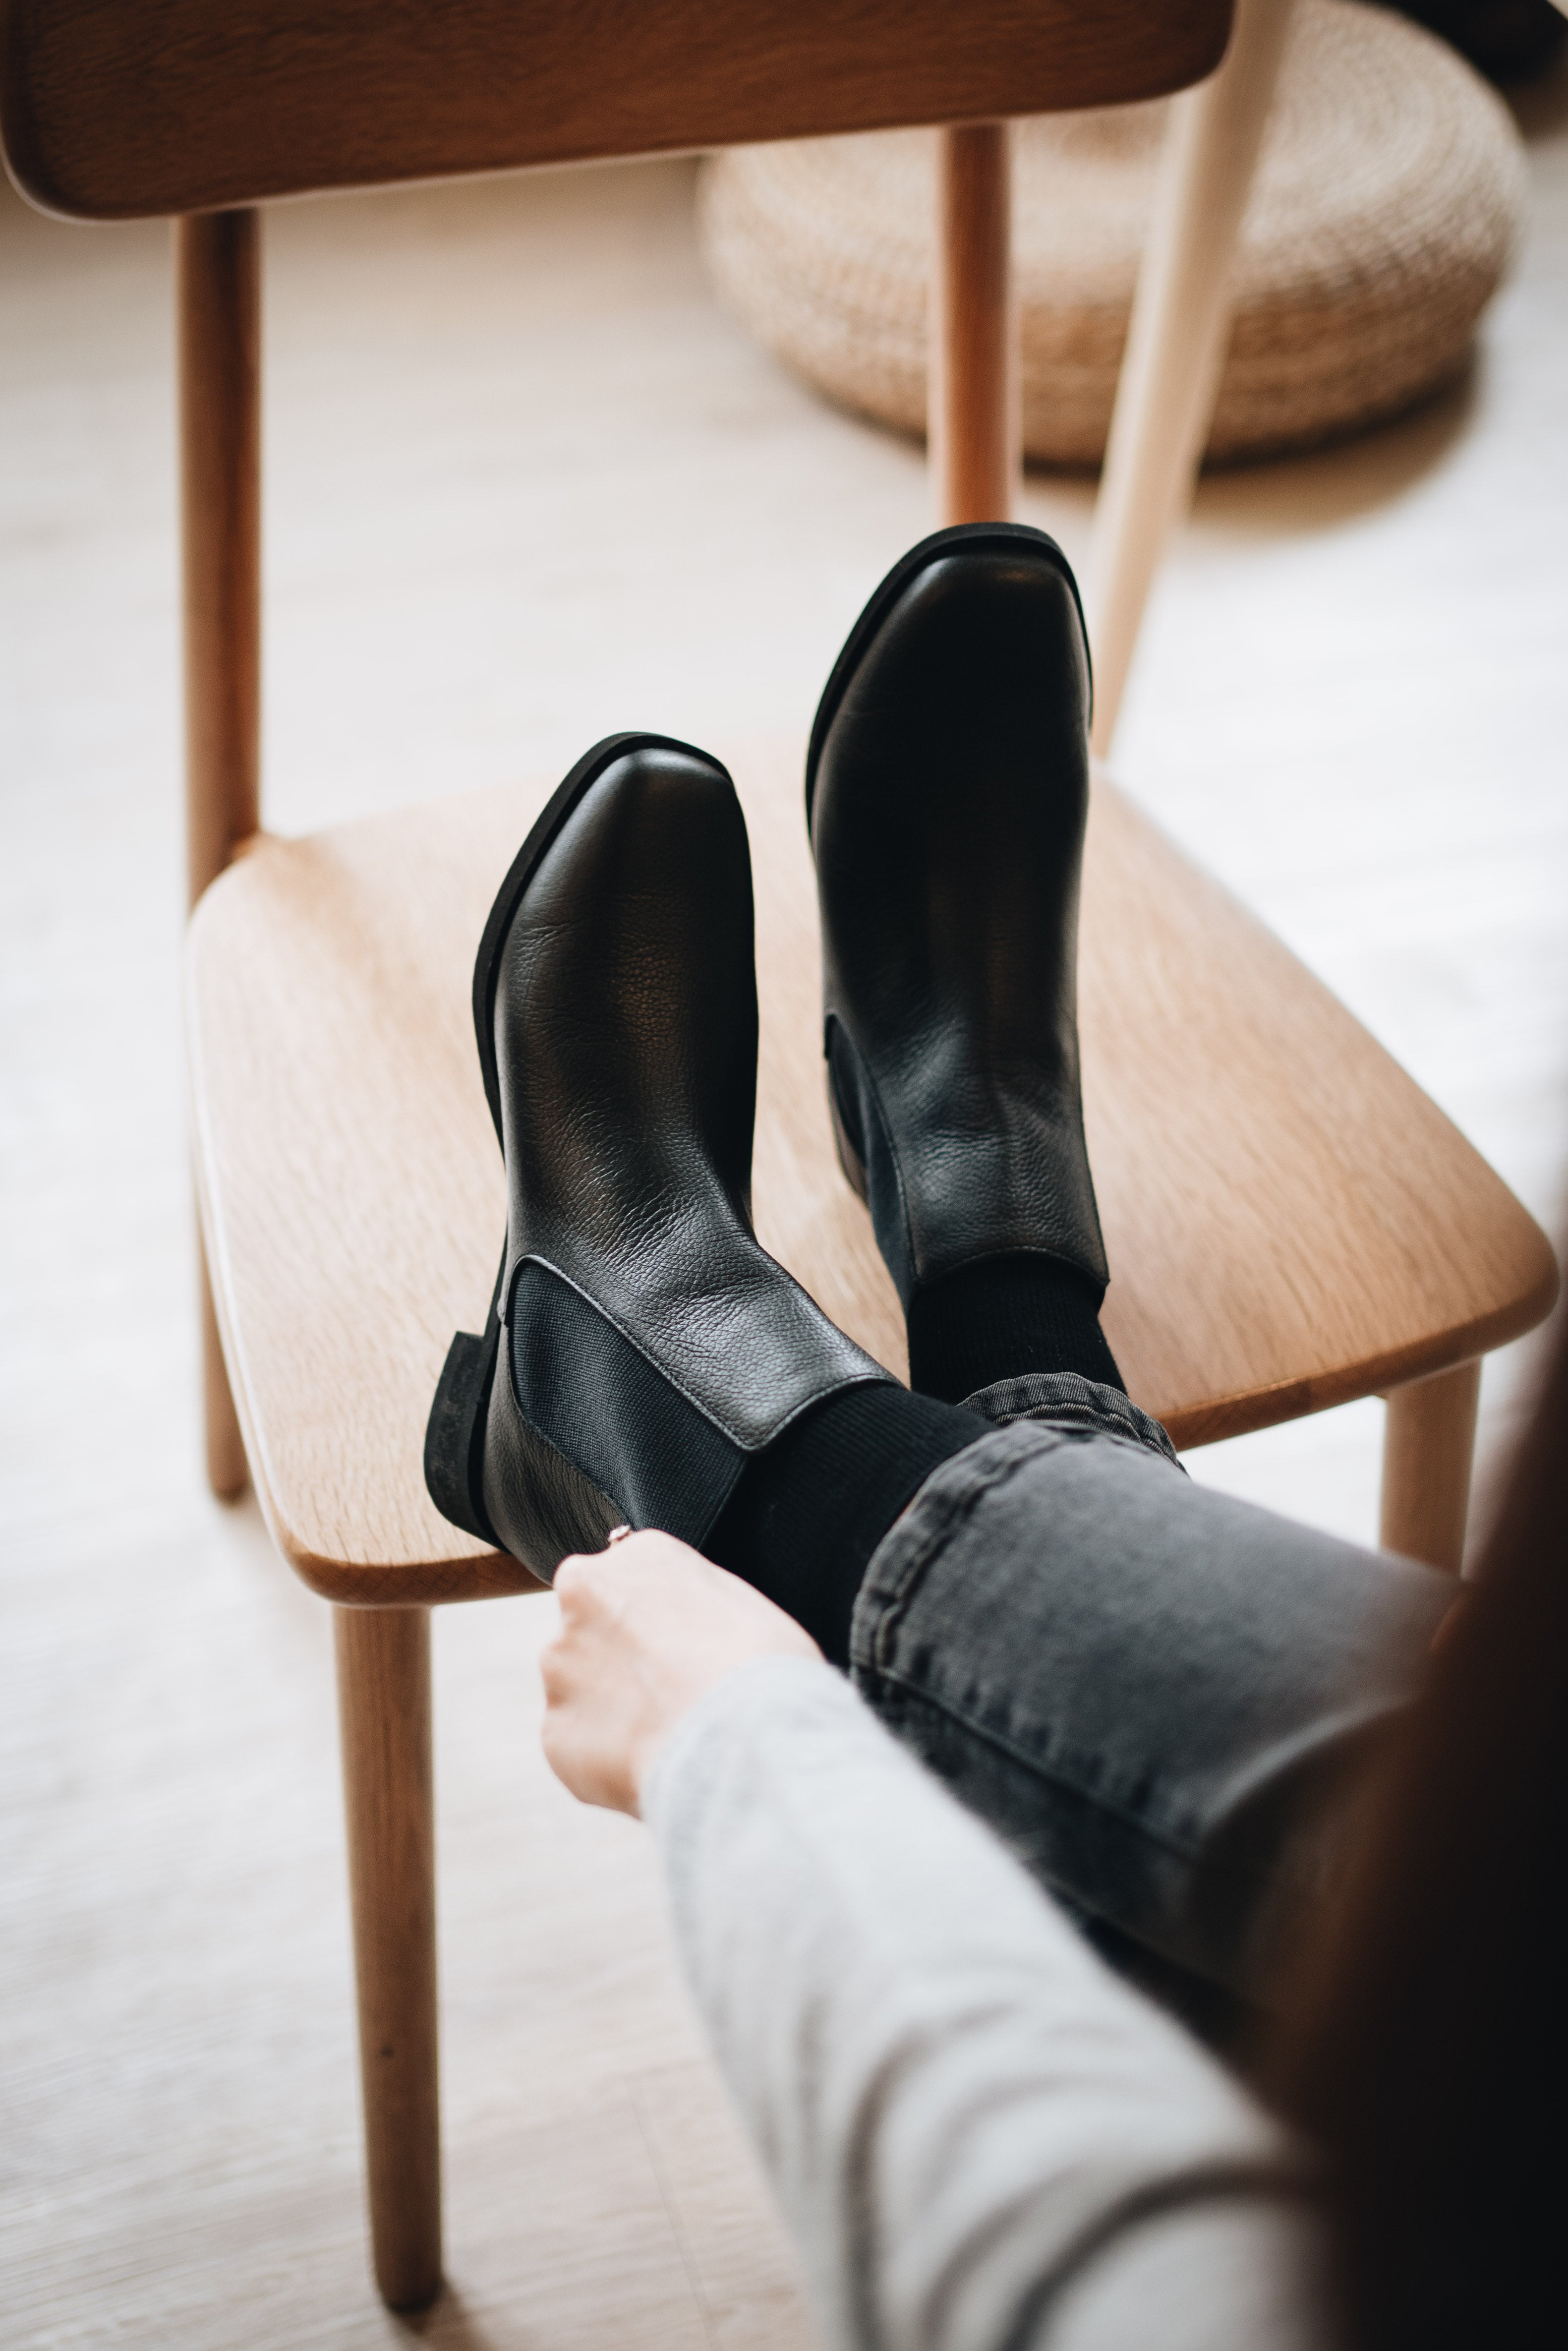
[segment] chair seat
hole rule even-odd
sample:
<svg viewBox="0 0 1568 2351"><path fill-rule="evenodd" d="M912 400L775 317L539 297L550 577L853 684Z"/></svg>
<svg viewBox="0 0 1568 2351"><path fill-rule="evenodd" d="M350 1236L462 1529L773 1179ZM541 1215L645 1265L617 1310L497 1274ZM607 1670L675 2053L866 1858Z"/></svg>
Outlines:
<svg viewBox="0 0 1568 2351"><path fill-rule="evenodd" d="M528 1572L447 1525L426 1497L421 1467L425 1417L453 1330L481 1328L504 1232L502 1165L482 1090L468 1006L474 953L495 890L555 777L287 841L260 837L197 907L189 941L188 1017L203 1213L227 1361L260 1502L277 1545L315 1591L345 1604L436 1603L531 1588ZM1081 943L1081 1013L1088 1136L1113 1276L1103 1322L1134 1396L1186 1447L1281 1421L1443 1369L1520 1334L1549 1309L1557 1274L1546 1238L1488 1165L1389 1056L1272 935L1102 779L1090 822ZM838 1173L824 1108L815 897L802 816L800 747L774 741L724 748L746 806L756 877L761 1048L754 1190L758 1235L852 1336L902 1376L903 1322L862 1207Z"/></svg>

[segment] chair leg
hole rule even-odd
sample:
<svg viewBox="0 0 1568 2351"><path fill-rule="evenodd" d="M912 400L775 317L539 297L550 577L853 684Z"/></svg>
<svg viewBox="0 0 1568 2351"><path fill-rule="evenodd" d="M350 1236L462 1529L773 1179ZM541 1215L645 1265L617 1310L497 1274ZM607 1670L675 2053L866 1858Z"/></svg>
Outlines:
<svg viewBox="0 0 1568 2351"><path fill-rule="evenodd" d="M230 210L184 217L174 223L183 594L188 893L192 906L259 824L261 558L260 428L261 250L257 214Z"/></svg>
<svg viewBox="0 0 1568 2351"><path fill-rule="evenodd" d="M260 563L260 248L256 214L229 211L184 218L174 225L184 608L188 893L192 905L258 825ZM246 1464L217 1332L204 1250L200 1249L206 1466L214 1492L226 1500L239 1495L246 1481Z"/></svg>
<svg viewBox="0 0 1568 2351"><path fill-rule="evenodd" d="M981 122L938 131L936 214L928 336L929 452L938 524L945 526L1009 518L1020 472L1019 357L1011 254L1011 132L1008 122Z"/></svg>
<svg viewBox="0 0 1568 2351"><path fill-rule="evenodd" d="M393 2310L422 2309L441 2291L442 2273L429 1610L338 1608L334 1611L373 2266L382 2298Z"/></svg>
<svg viewBox="0 0 1568 2351"><path fill-rule="evenodd" d="M1231 324L1230 270L1288 31L1291 0L1238 0L1235 27L1223 64L1207 80L1174 99L1156 185L1150 236L1139 275L1095 512L1089 567L1089 615L1096 690L1092 745L1100 758L1109 749L1148 593L1170 530L1188 507L1213 414Z"/></svg>
<svg viewBox="0 0 1568 2351"><path fill-rule="evenodd" d="M1389 1392L1386 1399L1380 1530L1383 1547L1457 1574L1462 1565L1480 1376L1479 1359Z"/></svg>
<svg viewBox="0 0 1568 2351"><path fill-rule="evenodd" d="M197 1239L206 1474L213 1493L223 1500L234 1500L245 1490L248 1474L246 1458L222 1349L203 1238L198 1227Z"/></svg>

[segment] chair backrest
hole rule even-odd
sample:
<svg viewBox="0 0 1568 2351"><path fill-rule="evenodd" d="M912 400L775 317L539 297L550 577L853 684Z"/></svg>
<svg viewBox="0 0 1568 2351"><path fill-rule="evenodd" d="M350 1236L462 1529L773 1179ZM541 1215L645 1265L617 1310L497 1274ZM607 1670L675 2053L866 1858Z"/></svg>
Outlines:
<svg viewBox="0 0 1568 2351"><path fill-rule="evenodd" d="M0 120L12 175L36 205L71 218L103 220L215 210L320 191L915 123L971 121L1150 98L1193 83L1218 64L1229 31L1232 0L0 0Z"/></svg>

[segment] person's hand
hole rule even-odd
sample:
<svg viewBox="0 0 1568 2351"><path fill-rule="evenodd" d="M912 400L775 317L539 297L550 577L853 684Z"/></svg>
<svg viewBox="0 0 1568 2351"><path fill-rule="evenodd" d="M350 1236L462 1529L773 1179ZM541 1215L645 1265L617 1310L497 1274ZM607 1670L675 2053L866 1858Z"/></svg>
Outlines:
<svg viewBox="0 0 1568 2351"><path fill-rule="evenodd" d="M821 1649L794 1620L753 1588L670 1535L650 1531L623 1539L600 1554L569 1556L558 1569L554 1587L561 1611L561 1629L540 1660L547 1702L542 1740L547 1761L567 1787L584 1802L638 1814L643 1784L657 1751L685 1712L727 1672L755 1656L779 1655L821 1658Z"/></svg>

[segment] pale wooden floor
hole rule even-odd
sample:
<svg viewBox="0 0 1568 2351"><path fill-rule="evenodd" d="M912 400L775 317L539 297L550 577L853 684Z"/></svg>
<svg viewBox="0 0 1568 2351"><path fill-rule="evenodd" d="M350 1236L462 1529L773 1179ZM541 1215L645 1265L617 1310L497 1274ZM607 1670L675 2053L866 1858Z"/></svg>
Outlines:
<svg viewBox="0 0 1568 2351"><path fill-rule="evenodd" d="M0 759L4 789L4 2110L0 2299L8 2349L125 2343L210 2351L389 2345L410 2332L374 2304L362 2263L345 1915L326 1614L275 1565L252 1510L220 1510L198 1479L177 1009L179 877L169 277L159 229L79 232L43 221L0 198ZM270 224L267 755L272 820L285 829L559 763L614 725L706 734L803 723L838 641L875 577L927 518L916 454L815 403L712 309L690 244L687 167L664 165L287 209ZM1209 485L1154 610L1119 747L1124 778L1306 954L1554 1227L1568 1159L1568 80L1532 99L1535 234L1465 392L1362 447ZM444 1614L436 1640L452 2295L415 2333L470 2351L803 2345L788 2262L715 2092L674 1975L642 1833L576 1809L542 1772L532 1660L551 1609L544 1599ZM1380 1408L1372 1404L1193 1458L1197 1473L1356 1533L1371 1531ZM1038 483L1026 510L1082 550L1088 490ZM1489 1374L1483 1447L1495 1461L1520 1383L1510 1360Z"/></svg>

